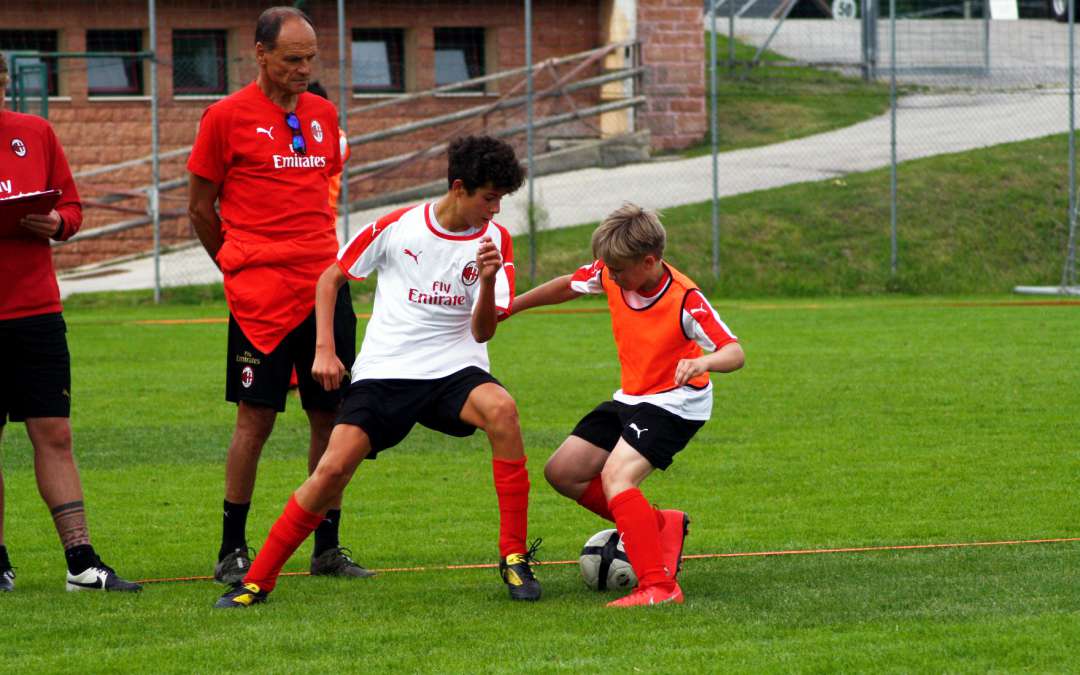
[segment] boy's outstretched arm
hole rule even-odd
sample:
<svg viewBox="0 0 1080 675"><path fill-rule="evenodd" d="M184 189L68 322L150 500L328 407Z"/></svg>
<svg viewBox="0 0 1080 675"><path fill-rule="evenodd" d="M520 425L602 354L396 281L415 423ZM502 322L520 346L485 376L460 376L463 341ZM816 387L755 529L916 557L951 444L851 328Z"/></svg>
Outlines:
<svg viewBox="0 0 1080 675"><path fill-rule="evenodd" d="M581 293L574 291L571 286L572 275L567 274L550 280L515 298L511 308L511 315L516 314L534 307L547 305L558 304L580 297Z"/></svg>
<svg viewBox="0 0 1080 675"><path fill-rule="evenodd" d="M684 386L689 380L705 372L717 372L728 373L739 369L745 364L745 353L738 342L730 342L714 352L702 356L695 359L681 359L677 366L675 376L675 385Z"/></svg>
<svg viewBox="0 0 1080 675"><path fill-rule="evenodd" d="M321 275L317 283L315 308L316 316L316 334L315 353L312 369L312 376L326 391L336 390L341 384L348 371L337 355L333 329L336 300L339 289L348 280L335 260Z"/></svg>

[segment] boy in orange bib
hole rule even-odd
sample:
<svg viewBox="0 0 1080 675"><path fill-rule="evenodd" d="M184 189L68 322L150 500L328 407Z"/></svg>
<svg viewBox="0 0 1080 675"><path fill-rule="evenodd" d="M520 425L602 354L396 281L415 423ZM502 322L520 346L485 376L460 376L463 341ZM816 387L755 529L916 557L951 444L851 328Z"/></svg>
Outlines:
<svg viewBox="0 0 1080 675"><path fill-rule="evenodd" d="M628 595L608 604L620 607L684 602L677 578L683 546L690 520L683 511L654 509L638 487L657 468L665 470L712 414L712 386L708 372L730 373L744 366L744 354L739 342L691 280L662 259L667 235L656 213L628 203L608 216L592 235L594 262L569 275L558 277L514 299L512 314L537 306L562 303L585 294L606 294L621 368L621 388L584 417L547 462L544 475L555 490L616 525L640 584Z"/></svg>

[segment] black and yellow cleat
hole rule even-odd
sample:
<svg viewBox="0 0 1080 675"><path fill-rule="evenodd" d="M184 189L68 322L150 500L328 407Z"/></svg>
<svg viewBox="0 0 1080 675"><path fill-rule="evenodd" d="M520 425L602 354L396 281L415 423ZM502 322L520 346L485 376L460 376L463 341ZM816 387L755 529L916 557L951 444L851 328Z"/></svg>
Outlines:
<svg viewBox="0 0 1080 675"><path fill-rule="evenodd" d="M214 605L215 608L245 608L257 604L266 602L268 596L267 592L261 591L257 585L252 583L238 583L230 590L221 596Z"/></svg>
<svg viewBox="0 0 1080 675"><path fill-rule="evenodd" d="M537 562L535 554L542 540L536 539L525 554L511 554L500 560L500 572L502 579L507 585L511 599L516 600L537 601L541 596L541 587L530 567L530 563Z"/></svg>

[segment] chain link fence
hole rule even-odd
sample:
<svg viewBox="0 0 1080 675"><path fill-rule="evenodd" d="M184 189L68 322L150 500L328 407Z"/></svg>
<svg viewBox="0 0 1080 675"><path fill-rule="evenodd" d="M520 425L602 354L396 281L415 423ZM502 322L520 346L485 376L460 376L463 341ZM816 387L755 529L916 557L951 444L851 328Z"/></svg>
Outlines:
<svg viewBox="0 0 1080 675"><path fill-rule="evenodd" d="M993 269L1006 263L1033 286L1021 291L1051 293L1075 291L1075 157L1070 151L1075 80L1070 63L1070 24L1055 20L1048 4L1011 6L1019 16L996 18L1011 8L976 0L957 3L910 0L875 5L869 2L798 3L722 0L706 4L706 28L717 27L718 127L743 137L737 122L724 123L725 115L753 120L756 106L773 119L787 115L787 130L802 136L816 125L798 116L820 111L837 128L757 152L760 163L745 157L742 165L720 162L719 185L727 174L798 172L797 180L822 181L805 211L808 227L826 230L830 250L818 252L817 263L839 269L810 290L793 285L785 290L827 293L853 289L967 293L1005 290ZM818 93L832 93L832 105L813 103ZM877 242L870 249L854 240ZM798 11L819 16L793 18Z"/></svg>

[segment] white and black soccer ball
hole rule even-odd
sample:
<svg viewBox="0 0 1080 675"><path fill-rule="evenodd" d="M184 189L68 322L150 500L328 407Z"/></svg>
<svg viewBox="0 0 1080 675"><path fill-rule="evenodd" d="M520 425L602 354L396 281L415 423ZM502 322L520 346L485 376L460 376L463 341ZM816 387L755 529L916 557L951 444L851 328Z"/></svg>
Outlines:
<svg viewBox="0 0 1080 675"><path fill-rule="evenodd" d="M579 560L579 565L583 580L589 588L600 591L612 589L626 589L634 587L637 583L637 577L628 559L619 532L614 529L606 529L591 536L583 547Z"/></svg>

